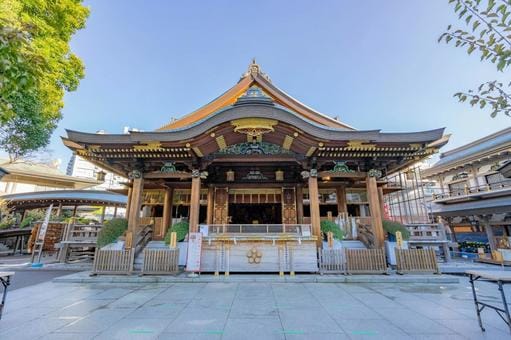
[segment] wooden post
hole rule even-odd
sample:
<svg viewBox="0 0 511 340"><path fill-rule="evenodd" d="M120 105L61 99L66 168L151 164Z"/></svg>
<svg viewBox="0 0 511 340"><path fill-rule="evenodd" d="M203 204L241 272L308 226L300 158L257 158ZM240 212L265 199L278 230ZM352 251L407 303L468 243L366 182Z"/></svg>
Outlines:
<svg viewBox="0 0 511 340"><path fill-rule="evenodd" d="M59 203L56 215L57 219L58 218L61 216L62 210L62 203Z"/></svg>
<svg viewBox="0 0 511 340"><path fill-rule="evenodd" d="M213 186L209 186L208 188L207 201L207 224L213 224L213 220L214 202L214 188Z"/></svg>
<svg viewBox="0 0 511 340"><path fill-rule="evenodd" d="M190 205L190 222L189 224L190 232L197 232L198 230L199 219L200 203L200 188L201 184L200 173L198 170L193 170L192 173L191 194Z"/></svg>
<svg viewBox="0 0 511 340"><path fill-rule="evenodd" d="M128 218L128 230L133 236L136 235L137 228L139 223L139 218L142 201L142 197L144 184L144 180L140 174L140 177L133 179L133 186L131 196L130 206ZM135 245L132 241L131 246Z"/></svg>
<svg viewBox="0 0 511 340"><path fill-rule="evenodd" d="M133 190L131 185L130 187L128 187L127 203L126 204L125 217L127 218L129 217L129 213L131 202L132 192Z"/></svg>
<svg viewBox="0 0 511 340"><path fill-rule="evenodd" d="M383 189L382 187L378 187L378 197L380 205L380 210L382 217L382 218L386 218L385 213L384 197L383 193Z"/></svg>
<svg viewBox="0 0 511 340"><path fill-rule="evenodd" d="M303 188L301 184L296 186L296 202L297 220L298 224L302 224L303 222Z"/></svg>
<svg viewBox="0 0 511 340"><path fill-rule="evenodd" d="M173 193L174 189L172 188L167 188L165 192L164 199L163 213L162 224L162 229L163 237L166 235L167 231L171 224L172 220L172 211L173 197Z"/></svg>
<svg viewBox="0 0 511 340"><path fill-rule="evenodd" d="M118 208L116 205L114 208L114 211L113 218L117 218Z"/></svg>
<svg viewBox="0 0 511 340"><path fill-rule="evenodd" d="M101 214L99 223L102 224L104 223L105 216L106 210L106 206L102 206L101 210Z"/></svg>
<svg viewBox="0 0 511 340"><path fill-rule="evenodd" d="M376 178L368 176L366 179L366 187L371 217L372 225L373 230L375 238L375 248L382 248L384 243L384 238L383 225L382 220L381 207L378 196L378 191L377 187Z"/></svg>
<svg viewBox="0 0 511 340"><path fill-rule="evenodd" d="M311 221L313 235L317 237L317 245L320 249L322 246L322 242L320 222L319 196L318 184L317 179L317 170L312 169L308 180L309 192L310 207Z"/></svg>
<svg viewBox="0 0 511 340"><path fill-rule="evenodd" d="M346 194L346 190L344 186L341 186L336 188L337 207L338 211L338 215L341 213L347 213L347 207Z"/></svg>

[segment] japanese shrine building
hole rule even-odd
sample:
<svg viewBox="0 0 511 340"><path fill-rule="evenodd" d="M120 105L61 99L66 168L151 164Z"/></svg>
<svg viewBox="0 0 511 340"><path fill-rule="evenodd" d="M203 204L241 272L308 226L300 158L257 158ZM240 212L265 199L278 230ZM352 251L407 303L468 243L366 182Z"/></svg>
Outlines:
<svg viewBox="0 0 511 340"><path fill-rule="evenodd" d="M386 176L433 154L448 141L443 129L405 133L384 133L379 130L359 130L308 107L275 86L254 60L237 84L206 105L180 119L172 121L152 132L131 132L127 134L96 134L68 130L62 142L78 155L105 169L129 178L128 211L129 230L135 232L140 224L150 221L154 224L153 238L162 238L173 218L188 217L191 231L197 231L200 224L212 226L225 225L239 225L239 231L262 225L311 225L311 238L320 246L320 221L328 216L336 216L341 213L358 217L360 222L369 225L375 237L374 247L381 247L383 243L382 214L383 195L399 188L387 187Z"/></svg>

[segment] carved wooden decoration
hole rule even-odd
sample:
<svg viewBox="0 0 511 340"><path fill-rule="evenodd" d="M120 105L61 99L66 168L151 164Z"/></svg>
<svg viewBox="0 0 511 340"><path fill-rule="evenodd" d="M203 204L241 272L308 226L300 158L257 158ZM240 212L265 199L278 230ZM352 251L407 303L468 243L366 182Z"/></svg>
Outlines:
<svg viewBox="0 0 511 340"><path fill-rule="evenodd" d="M287 224L297 224L296 202L296 198L295 187L289 188L282 188L282 223Z"/></svg>
<svg viewBox="0 0 511 340"><path fill-rule="evenodd" d="M229 223L228 218L228 188L224 187L215 187L214 207L213 224L225 224Z"/></svg>

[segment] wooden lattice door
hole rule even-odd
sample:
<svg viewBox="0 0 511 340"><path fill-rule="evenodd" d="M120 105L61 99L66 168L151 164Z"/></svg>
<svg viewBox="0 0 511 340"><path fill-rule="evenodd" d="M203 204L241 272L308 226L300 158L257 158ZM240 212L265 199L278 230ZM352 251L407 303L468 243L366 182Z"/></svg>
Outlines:
<svg viewBox="0 0 511 340"><path fill-rule="evenodd" d="M215 190L214 201L214 205L213 224L229 224L228 217L228 188L221 188L217 187Z"/></svg>
<svg viewBox="0 0 511 340"><path fill-rule="evenodd" d="M282 224L297 224L296 198L295 187L289 188L282 188Z"/></svg>

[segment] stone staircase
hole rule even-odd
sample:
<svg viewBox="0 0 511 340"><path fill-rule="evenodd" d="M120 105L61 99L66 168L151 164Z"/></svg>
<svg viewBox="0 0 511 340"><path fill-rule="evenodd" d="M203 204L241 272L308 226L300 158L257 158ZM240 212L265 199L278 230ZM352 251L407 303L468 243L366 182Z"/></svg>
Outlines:
<svg viewBox="0 0 511 340"><path fill-rule="evenodd" d="M342 247L352 249L367 249L367 247L359 240L344 240L339 242L342 244Z"/></svg>

